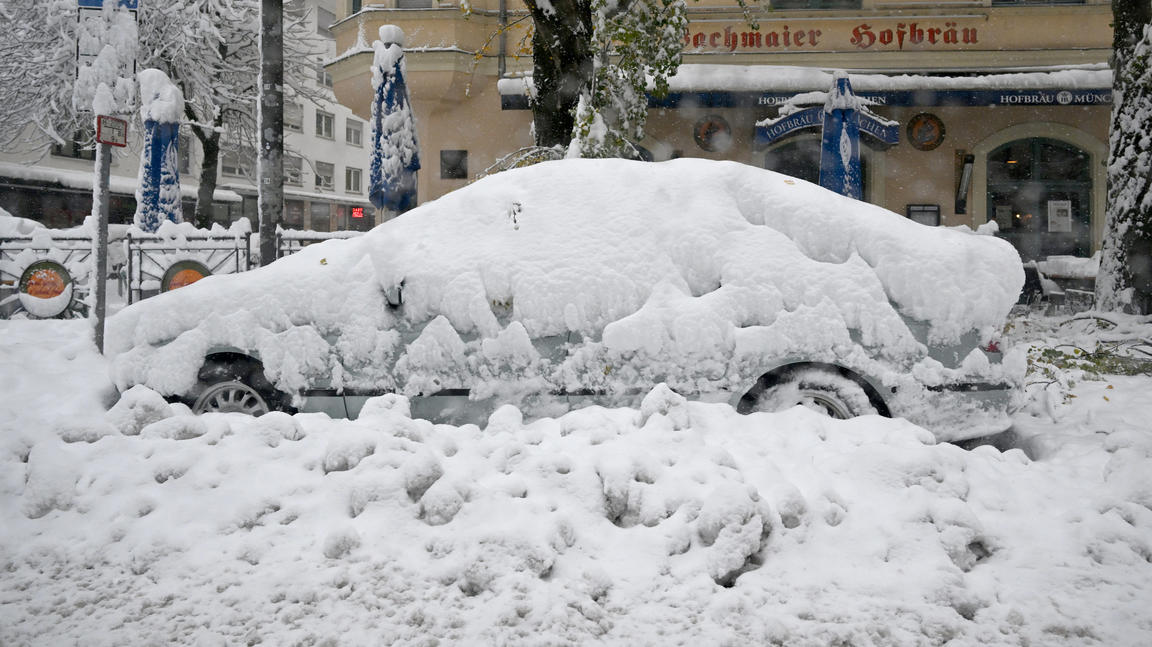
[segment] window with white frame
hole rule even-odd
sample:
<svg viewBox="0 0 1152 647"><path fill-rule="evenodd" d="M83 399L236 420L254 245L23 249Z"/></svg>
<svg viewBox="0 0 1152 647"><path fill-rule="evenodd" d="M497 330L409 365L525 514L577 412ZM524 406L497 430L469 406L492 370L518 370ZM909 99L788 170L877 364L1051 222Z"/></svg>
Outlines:
<svg viewBox="0 0 1152 647"><path fill-rule="evenodd" d="M300 156L285 154L283 158L283 166L284 180L285 184L295 185L297 186L302 185L303 173L303 160Z"/></svg>
<svg viewBox="0 0 1152 647"><path fill-rule="evenodd" d="M336 18L335 14L321 7L317 7L316 20L317 18L316 33L328 37L334 37L329 28L332 24L336 22Z"/></svg>
<svg viewBox="0 0 1152 647"><path fill-rule="evenodd" d="M355 146L362 146L362 139L363 125L360 121L350 118L346 119L346 143Z"/></svg>
<svg viewBox="0 0 1152 647"><path fill-rule="evenodd" d="M224 152L221 156L220 167L221 173L226 176L239 177L251 177L254 166L255 156L254 150L246 149L234 150Z"/></svg>
<svg viewBox="0 0 1152 647"><path fill-rule="evenodd" d="M320 137L330 139L334 139L334 115L330 113L317 110L316 115L316 127L315 134Z"/></svg>
<svg viewBox="0 0 1152 647"><path fill-rule="evenodd" d="M315 185L317 190L333 190L334 184L334 164L323 162L315 162Z"/></svg>
<svg viewBox="0 0 1152 647"><path fill-rule="evenodd" d="M345 174L345 187L346 192L359 194L361 191L361 183L362 173L361 169L347 167Z"/></svg>
<svg viewBox="0 0 1152 647"><path fill-rule="evenodd" d="M316 62L316 83L327 88L333 88L333 79L330 73L325 68L322 62Z"/></svg>
<svg viewBox="0 0 1152 647"><path fill-rule="evenodd" d="M285 104L284 111L284 126L286 130L297 132L302 132L303 122L303 113L304 109L302 104L290 102Z"/></svg>

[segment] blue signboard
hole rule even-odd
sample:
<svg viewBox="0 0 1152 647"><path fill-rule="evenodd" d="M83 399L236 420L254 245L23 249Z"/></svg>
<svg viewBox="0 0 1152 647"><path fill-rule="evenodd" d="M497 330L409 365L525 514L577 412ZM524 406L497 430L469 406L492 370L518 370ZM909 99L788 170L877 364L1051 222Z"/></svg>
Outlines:
<svg viewBox="0 0 1152 647"><path fill-rule="evenodd" d="M856 94L880 106L919 107L944 106L959 106L964 107L1014 105L1047 106L1068 106L1113 105L1111 88L1070 89L1036 90L889 90ZM782 104L796 95L796 91L784 92L738 92L715 91L692 93L671 93L662 98L649 97L650 108L677 108L683 105L726 108L756 106L772 106ZM501 107L505 110L524 110L531 109L526 95L501 95Z"/></svg>
<svg viewBox="0 0 1152 647"><path fill-rule="evenodd" d="M755 133L754 146L760 148L767 146L799 130L820 127L824 124L823 106L815 106L792 114L763 126L758 126ZM858 127L860 132L866 134L887 145L893 145L899 142L899 124L878 117L866 111L859 111Z"/></svg>
<svg viewBox="0 0 1152 647"><path fill-rule="evenodd" d="M78 0L78 5L80 8L99 9L103 8L104 0ZM139 0L118 0L118 6L131 10L138 10Z"/></svg>

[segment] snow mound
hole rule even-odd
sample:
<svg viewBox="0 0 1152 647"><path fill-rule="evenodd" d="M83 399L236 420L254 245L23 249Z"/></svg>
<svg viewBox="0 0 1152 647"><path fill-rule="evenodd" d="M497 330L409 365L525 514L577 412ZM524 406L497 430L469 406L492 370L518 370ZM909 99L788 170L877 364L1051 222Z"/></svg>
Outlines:
<svg viewBox="0 0 1152 647"><path fill-rule="evenodd" d="M737 415L729 407L678 401L662 386L646 397L647 421L638 410L592 408L526 424L513 408L502 408L486 428L437 426L407 419L397 398L378 402L369 420L333 421L321 416L176 415L151 423L137 436L109 435L91 443L66 444L46 435L19 454L0 450L0 472L6 473L0 509L8 523L0 541L6 564L0 587L0 638L17 644L34 639L102 645L163 641L194 631L212 642L320 643L585 644L836 644L958 644L1080 644L1086 635L1103 644L1136 645L1151 634L1139 625L1147 607L1150 482L1145 468L1152 445L1142 436L1116 434L1110 454L1067 454L1087 478L1056 478L1058 464L1034 465L1021 452L936 445L923 430L902 421L870 417L838 422L799 408L780 414ZM1049 512L1056 507L1077 510L1075 522Z"/></svg>

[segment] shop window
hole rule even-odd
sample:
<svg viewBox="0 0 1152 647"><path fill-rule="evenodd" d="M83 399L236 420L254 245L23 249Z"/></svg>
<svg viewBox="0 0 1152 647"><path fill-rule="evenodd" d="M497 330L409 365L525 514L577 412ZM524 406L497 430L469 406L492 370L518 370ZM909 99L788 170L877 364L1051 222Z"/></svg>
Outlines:
<svg viewBox="0 0 1152 647"><path fill-rule="evenodd" d="M1025 6L1048 5L1075 4L1085 4L1087 0L991 0L991 6Z"/></svg>
<svg viewBox="0 0 1152 647"><path fill-rule="evenodd" d="M304 223L304 211L305 203L297 200L285 200L282 218L283 227L287 229L303 229Z"/></svg>
<svg viewBox="0 0 1152 647"><path fill-rule="evenodd" d="M62 157L91 161L95 161L95 148L90 144L94 136L91 128L85 128L75 132L71 141L61 145L59 144L53 146L51 150L52 155Z"/></svg>
<svg viewBox="0 0 1152 647"><path fill-rule="evenodd" d="M403 9L426 8L432 8L436 7L435 0L397 0L396 8Z"/></svg>
<svg viewBox="0 0 1152 647"><path fill-rule="evenodd" d="M997 222L1000 236L1012 242L1024 260L1037 260L1053 255L1088 256L1091 252L1091 196L1092 186L1089 154L1071 145L1047 138L1032 138L1010 142L994 150L987 158L988 180L988 220Z"/></svg>
<svg viewBox="0 0 1152 647"><path fill-rule="evenodd" d="M362 138L363 126L362 122L356 120L349 117L346 121L346 143L358 147L362 146Z"/></svg>
<svg viewBox="0 0 1152 647"><path fill-rule="evenodd" d="M349 5L349 15L357 13L361 11L362 7L362 0L350 0Z"/></svg>
<svg viewBox="0 0 1152 647"><path fill-rule="evenodd" d="M310 206L310 216L309 229L316 231L331 231L331 205L327 203L312 202Z"/></svg>
<svg viewBox="0 0 1152 647"><path fill-rule="evenodd" d="M772 0L770 6L774 9L859 9L861 6L861 0Z"/></svg>
<svg viewBox="0 0 1152 647"><path fill-rule="evenodd" d="M468 150L440 150L441 166L441 170L440 175L441 179L467 179L468 175Z"/></svg>
<svg viewBox="0 0 1152 647"><path fill-rule="evenodd" d="M362 173L361 169L347 167L345 175L345 187L346 192L359 194L361 191L361 183Z"/></svg>
<svg viewBox="0 0 1152 647"><path fill-rule="evenodd" d="M303 171L303 159L298 156L285 154L283 158L283 165L284 183L286 184L298 186L302 185Z"/></svg>
<svg viewBox="0 0 1152 647"><path fill-rule="evenodd" d="M334 184L334 164L323 162L315 162L315 188L318 190L333 190Z"/></svg>
<svg viewBox="0 0 1152 647"><path fill-rule="evenodd" d="M334 139L334 115L317 110L315 122L316 127L315 132L316 136L330 139Z"/></svg>
<svg viewBox="0 0 1152 647"><path fill-rule="evenodd" d="M303 105L299 103L290 102L285 104L283 117L284 121L284 128L289 131L302 132L303 122Z"/></svg>

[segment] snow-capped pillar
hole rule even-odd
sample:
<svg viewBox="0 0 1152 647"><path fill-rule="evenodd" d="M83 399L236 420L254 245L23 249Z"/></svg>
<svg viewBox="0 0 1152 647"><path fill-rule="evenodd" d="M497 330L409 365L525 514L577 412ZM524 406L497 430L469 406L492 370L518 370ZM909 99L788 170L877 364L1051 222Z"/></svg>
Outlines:
<svg viewBox="0 0 1152 647"><path fill-rule="evenodd" d="M179 124L184 108L184 101L181 91L161 70L146 69L138 72L141 100L141 114L145 127L136 195L137 205L134 222L143 231L155 232L163 221L183 222L178 163L178 134Z"/></svg>
<svg viewBox="0 0 1152 647"><path fill-rule="evenodd" d="M836 71L834 79L834 84L825 103L820 164L819 185L841 194L858 200L862 198L863 188L860 159L860 119L857 102L846 72Z"/></svg>
<svg viewBox="0 0 1152 647"><path fill-rule="evenodd" d="M372 153L369 183L369 198L373 205L382 210L381 221L415 207L417 199L417 171L421 168L414 116L407 94L405 78L406 68L403 51L404 32L394 25L385 25L379 28L380 39L373 43L374 57L372 80L375 97L372 107Z"/></svg>

